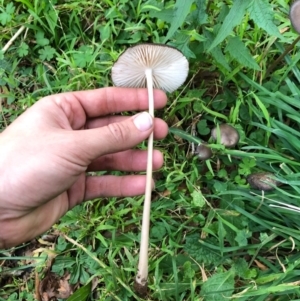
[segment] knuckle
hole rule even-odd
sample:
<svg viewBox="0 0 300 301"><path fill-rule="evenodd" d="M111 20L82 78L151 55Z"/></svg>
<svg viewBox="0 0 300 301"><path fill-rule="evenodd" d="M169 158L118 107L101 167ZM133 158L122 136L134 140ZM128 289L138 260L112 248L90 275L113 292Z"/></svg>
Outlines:
<svg viewBox="0 0 300 301"><path fill-rule="evenodd" d="M113 123L108 125L108 128L112 138L113 142L121 142L126 141L127 137L127 130L124 126L119 123Z"/></svg>

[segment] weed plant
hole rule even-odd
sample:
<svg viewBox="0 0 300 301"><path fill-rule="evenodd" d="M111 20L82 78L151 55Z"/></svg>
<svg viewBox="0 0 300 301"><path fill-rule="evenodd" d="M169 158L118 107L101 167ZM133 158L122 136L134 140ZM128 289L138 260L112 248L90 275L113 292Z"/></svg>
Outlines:
<svg viewBox="0 0 300 301"><path fill-rule="evenodd" d="M0 0L0 129L2 130L27 108L44 96L59 92L99 88L111 85L110 74L111 67L122 51L131 45L144 42L165 43L181 50L190 61L190 76L185 86L169 96L169 103L165 110L156 113L170 125L170 135L155 145L165 154L165 166L155 174L156 190L153 196L150 241L149 293L147 300L205 301L246 300L300 300L299 278L300 272L300 208L300 138L299 43L294 43L299 36L291 27L288 16L290 0L228 0L224 1L210 0L146 1L140 0L68 1L50 0ZM45 247L35 253L35 262L28 264L29 257L16 257L16 250L2 250L0 269L2 285L0 296L3 300L34 300L34 270L41 278L48 258L56 257L51 270L61 276L67 271L71 276L70 282L80 288L69 300L141 300L132 289L138 256L143 197L102 199L88 201L69 212L48 232L58 236L52 249ZM234 149L227 149L210 139L210 130L220 123L229 123L239 130L240 142ZM269 191L256 190L250 187L245 178L255 172L269 172L282 184ZM193 155L191 143L200 143L207 140L215 155L210 160L200 161ZM18 272L6 283L3 275L13 270ZM4 47L19 30L21 31L8 47ZM20 277L28 268L31 274ZM13 268L8 267L7 262L14 262Z"/></svg>

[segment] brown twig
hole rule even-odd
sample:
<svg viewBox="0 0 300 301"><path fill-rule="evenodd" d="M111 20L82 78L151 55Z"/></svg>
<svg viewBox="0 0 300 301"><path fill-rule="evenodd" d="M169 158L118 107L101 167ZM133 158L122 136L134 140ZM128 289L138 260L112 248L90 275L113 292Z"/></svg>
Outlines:
<svg viewBox="0 0 300 301"><path fill-rule="evenodd" d="M285 50L272 64L267 70L266 73L266 77L270 75L270 74L275 68L282 59L289 53L300 40L300 36L298 36L291 45L288 46Z"/></svg>

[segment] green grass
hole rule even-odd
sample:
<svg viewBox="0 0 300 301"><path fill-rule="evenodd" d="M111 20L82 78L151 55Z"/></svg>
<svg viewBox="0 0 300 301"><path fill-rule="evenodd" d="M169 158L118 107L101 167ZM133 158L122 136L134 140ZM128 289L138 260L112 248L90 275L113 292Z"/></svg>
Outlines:
<svg viewBox="0 0 300 301"><path fill-rule="evenodd" d="M190 75L185 85L169 96L168 107L155 113L168 122L171 129L167 138L155 144L165 155L165 166L155 174L156 190L153 196L150 239L149 300L221 301L226 300L300 300L299 278L300 272L300 211L289 210L289 205L300 207L300 138L299 43L292 44L298 37L291 27L288 15L290 2L286 0L224 1L211 0L185 1L118 1L114 0L98 1L48 1L26 0L13 1L1 0L0 5L0 49L4 46L21 27L26 26L22 32L4 53L0 53L0 127L1 131L27 108L44 96L59 92L98 88L111 85L110 70L120 53L129 46L143 42L167 43L180 49L190 60ZM0 254L0 300L34 300L34 270L42 279L49 256L55 253L52 271L61 276L66 270L71 275L70 282L82 288L80 300L141 300L132 289L138 258L143 197L118 199L114 198L89 201L68 212L49 232L58 236L56 242L50 246L42 244L43 248L28 256L21 249L5 251ZM227 149L210 139L210 130L216 125L225 122L235 126L240 134L240 141L236 149ZM271 172L282 185L268 192L251 189L245 178L253 172ZM191 141L210 143L214 153L212 159L202 162L191 153ZM31 265L35 267L24 276L12 274L11 269L22 272ZM86 297L91 282L96 285L91 295ZM276 61L286 49L290 49L281 60ZM3 275L7 268L10 275L8 280ZM40 257L33 262L31 256ZM192 135L196 128L197 138Z"/></svg>

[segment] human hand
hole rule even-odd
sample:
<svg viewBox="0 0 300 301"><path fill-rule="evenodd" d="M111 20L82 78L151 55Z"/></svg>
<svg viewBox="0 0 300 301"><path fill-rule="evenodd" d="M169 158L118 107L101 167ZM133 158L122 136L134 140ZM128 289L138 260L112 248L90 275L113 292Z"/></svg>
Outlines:
<svg viewBox="0 0 300 301"><path fill-rule="evenodd" d="M133 172L146 170L147 155L145 151L131 149L144 140L154 131L154 138L160 139L166 136L168 129L166 123L160 119L152 119L148 113L141 113L132 117L113 115L124 111L142 111L148 108L147 89L106 88L96 90L58 94L43 98L25 112L0 134L0 249L8 248L29 240L46 231L63 215L70 209L83 201L99 197L122 196L131 196L143 194L145 186L145 175L127 175L118 177L110 175L98 176L87 176L86 172L90 171L115 170ZM162 91L154 91L156 109L166 105L166 96ZM163 163L162 154L158 151L153 152L153 169L159 169Z"/></svg>

